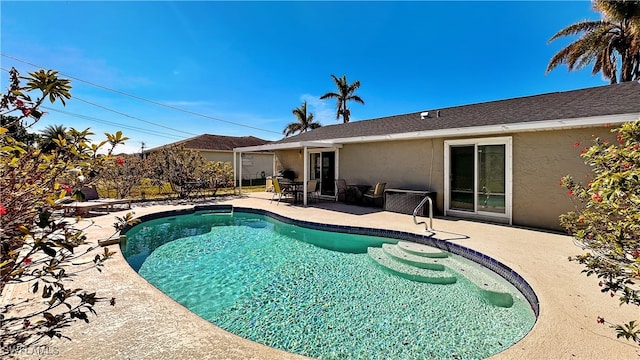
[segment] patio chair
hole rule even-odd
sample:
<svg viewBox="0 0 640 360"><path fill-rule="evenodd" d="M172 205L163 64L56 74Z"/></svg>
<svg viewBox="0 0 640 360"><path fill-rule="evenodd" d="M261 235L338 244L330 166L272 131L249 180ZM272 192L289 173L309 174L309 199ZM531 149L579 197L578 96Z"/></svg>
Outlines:
<svg viewBox="0 0 640 360"><path fill-rule="evenodd" d="M382 207L384 204L384 190L386 186L386 183L377 183L374 189L368 192L363 195L363 199L366 203L370 203L374 205L378 205L376 204L380 203Z"/></svg>
<svg viewBox="0 0 640 360"><path fill-rule="evenodd" d="M270 203L277 197L278 198L277 205L279 205L279 203L282 198L282 197L286 197L292 195L292 194L281 187L278 179L274 178L272 182L273 188L273 194Z"/></svg>
<svg viewBox="0 0 640 360"><path fill-rule="evenodd" d="M319 199L319 193L316 189L317 185L317 180L309 180L307 183L307 195L308 199L315 199L316 203Z"/></svg>
<svg viewBox="0 0 640 360"><path fill-rule="evenodd" d="M335 179L336 187L335 201L345 201L346 197L347 189L346 181L343 179Z"/></svg>

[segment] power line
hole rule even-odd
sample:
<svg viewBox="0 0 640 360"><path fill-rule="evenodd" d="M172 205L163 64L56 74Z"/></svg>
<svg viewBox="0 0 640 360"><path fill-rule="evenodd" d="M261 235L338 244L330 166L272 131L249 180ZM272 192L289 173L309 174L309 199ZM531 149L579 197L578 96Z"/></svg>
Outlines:
<svg viewBox="0 0 640 360"><path fill-rule="evenodd" d="M196 134L173 128L162 125L146 120L129 115L109 108L90 102L74 96L74 99L88 104L120 115L125 117L143 122L160 127L170 130L194 136L196 136L199 134Z"/></svg>
<svg viewBox="0 0 640 360"><path fill-rule="evenodd" d="M234 125L271 133L281 135L281 133L252 126L234 122L187 110L154 101L113 89L71 76L67 74L61 73L60 74L71 79L96 87L122 95L159 106L181 112L201 117ZM38 68L45 68L43 67L2 53L0 54L1 56Z"/></svg>
<svg viewBox="0 0 640 360"><path fill-rule="evenodd" d="M120 115L128 118L147 123L156 126L177 132L182 133L193 136L197 136L199 134L192 133L177 129L162 125L146 120L136 117L127 114L116 110L111 109L101 105L85 100L77 97L73 97L73 99L83 102L88 104ZM3 70L8 72L8 70L4 68L0 68ZM53 108L49 108L48 109L55 111ZM79 115L78 113L74 115ZM83 114L79 116L84 116ZM64 111L59 111L62 112Z"/></svg>
<svg viewBox="0 0 640 360"><path fill-rule="evenodd" d="M84 115L61 110L47 107L45 105L40 107L46 110L61 113L66 115L75 117L91 121L108 125L116 126L120 128L128 129L149 135L161 137L166 138L172 138L178 140L183 140L184 138L179 137L175 135L164 133L159 132L151 130L123 124L106 120L96 118Z"/></svg>

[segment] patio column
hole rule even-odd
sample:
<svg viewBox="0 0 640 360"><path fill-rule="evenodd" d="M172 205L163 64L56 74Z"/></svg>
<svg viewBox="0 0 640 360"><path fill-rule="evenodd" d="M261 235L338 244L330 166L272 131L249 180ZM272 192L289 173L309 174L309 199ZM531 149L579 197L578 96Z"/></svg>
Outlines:
<svg viewBox="0 0 640 360"><path fill-rule="evenodd" d="M240 164L239 171L239 190L238 195L241 195L242 193L242 167L243 169L242 163L243 163L242 159L243 153L241 152L239 152L239 159ZM234 161L236 160L234 155ZM235 165L234 167L234 172L235 170Z"/></svg>
<svg viewBox="0 0 640 360"><path fill-rule="evenodd" d="M304 146L303 157L303 170L304 174L303 179L303 204L306 208L307 204L307 183L309 179L308 162L308 150L307 146Z"/></svg>

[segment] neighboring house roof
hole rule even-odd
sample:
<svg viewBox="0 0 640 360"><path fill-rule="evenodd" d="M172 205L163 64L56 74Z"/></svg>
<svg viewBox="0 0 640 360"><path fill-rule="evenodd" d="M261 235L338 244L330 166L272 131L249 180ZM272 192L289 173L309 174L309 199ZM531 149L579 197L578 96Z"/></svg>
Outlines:
<svg viewBox="0 0 640 360"><path fill-rule="evenodd" d="M226 151L231 151L235 148L239 147L256 146L264 145L270 143L270 141L251 136L236 137L207 134L200 135L190 138L162 146L163 147L180 146L184 146L185 148L197 150Z"/></svg>
<svg viewBox="0 0 640 360"><path fill-rule="evenodd" d="M504 131L528 131L549 128L584 126L595 123L583 120L589 118L596 118L598 123L630 121L630 117L640 118L640 83L635 81L611 85L563 92L558 92L475 104L427 110L419 112L340 124L324 126L304 133L274 142L268 146L276 148L280 144L309 142L329 140L352 142L361 141L379 141L389 139L389 135L398 134L407 134L406 138L433 135L448 135L454 129L461 134L471 134L473 130L483 128L485 133ZM620 118L611 118L611 115L623 115L628 115ZM429 116L420 116L428 110Z"/></svg>

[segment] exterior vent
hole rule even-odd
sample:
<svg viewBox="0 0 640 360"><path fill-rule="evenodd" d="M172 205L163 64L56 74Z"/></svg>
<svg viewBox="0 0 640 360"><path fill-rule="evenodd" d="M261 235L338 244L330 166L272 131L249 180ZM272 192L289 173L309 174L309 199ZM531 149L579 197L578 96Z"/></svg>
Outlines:
<svg viewBox="0 0 640 360"><path fill-rule="evenodd" d="M436 117L439 118L441 113L441 111L439 110L437 110Z"/></svg>
<svg viewBox="0 0 640 360"><path fill-rule="evenodd" d="M429 113L427 110L426 112L422 112L420 115L422 120L424 120L424 119L429 117Z"/></svg>

